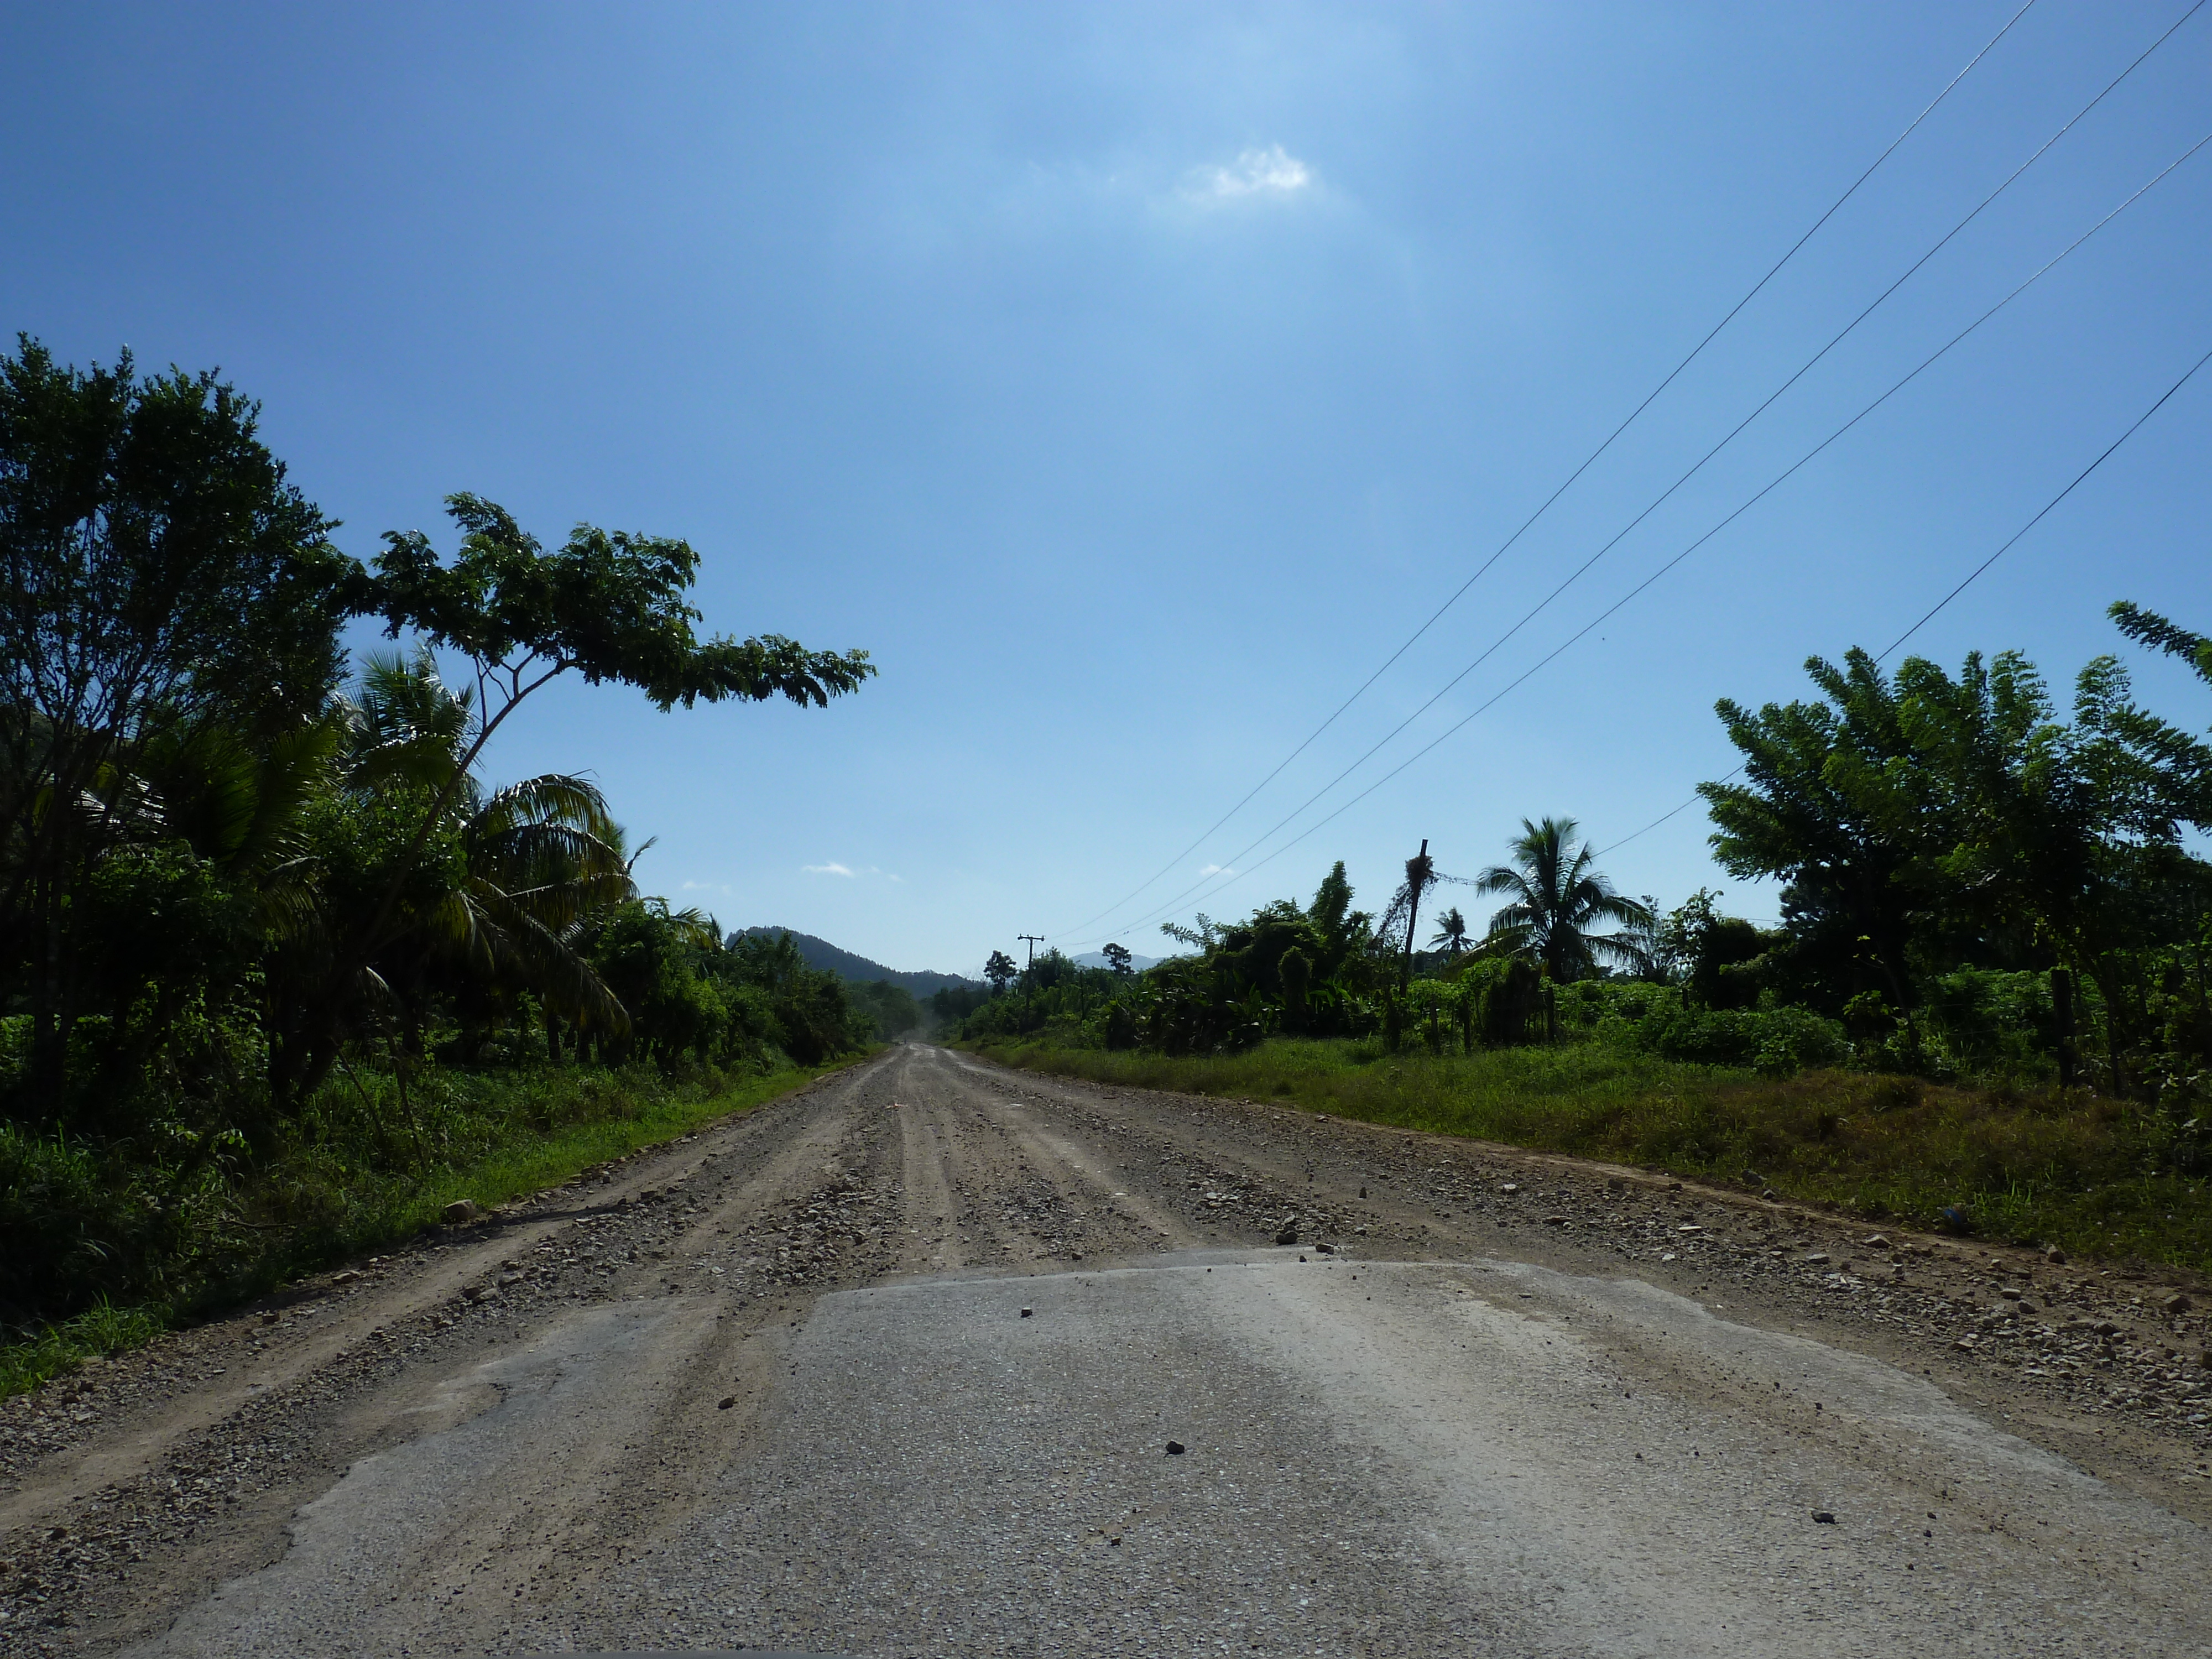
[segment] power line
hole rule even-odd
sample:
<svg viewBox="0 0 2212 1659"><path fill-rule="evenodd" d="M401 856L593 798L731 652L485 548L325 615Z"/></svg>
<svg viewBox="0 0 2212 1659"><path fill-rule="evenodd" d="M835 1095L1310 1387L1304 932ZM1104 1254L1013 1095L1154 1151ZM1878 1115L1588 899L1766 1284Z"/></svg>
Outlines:
<svg viewBox="0 0 2212 1659"><path fill-rule="evenodd" d="M2003 38L2036 1L2026 0L2004 24L1679 362L1456 590L1332 713L1212 826L1128 894L1069 932L1081 933L1144 891L1200 847L1246 805L1342 715L1485 574L1488 572L1681 374L1816 234Z"/></svg>
<svg viewBox="0 0 2212 1659"><path fill-rule="evenodd" d="M1662 824L1698 802L1701 796L1695 794L1636 830L1593 854L1593 857L1602 857ZM1739 765L1716 782L1716 786L1729 782L1746 769L1746 763Z"/></svg>
<svg viewBox="0 0 2212 1659"><path fill-rule="evenodd" d="M2194 376L2209 362L2212 362L2212 349L2201 356L2110 445L2071 480L2010 538L1923 617L1881 653L1886 656L1939 611L2021 538L2093 473ZM1424 756L1569 647L1618 609L1680 561L1690 550L1686 550L1662 568L1598 618L1564 642L1551 653L1496 694L1486 703L1434 739L1407 761L1332 813L1240 874L1248 874L1268 863L1322 827ZM1655 827L1663 817L1645 828ZM1624 843L1615 842L1614 848ZM1677 807L1674 811L1680 811L1683 807ZM1685 807L1692 803L1684 802Z"/></svg>
<svg viewBox="0 0 2212 1659"><path fill-rule="evenodd" d="M2212 358L2209 351L2186 371L2110 446L2078 474L2017 532L1965 577L1949 592L1874 659L1877 665L1887 658L1984 574L2097 469ZM1700 797L1695 795L1595 855L1602 856L1650 831L1696 803ZM1747 769L1748 763L1741 763L1715 784L1726 784Z"/></svg>
<svg viewBox="0 0 2212 1659"><path fill-rule="evenodd" d="M2212 133L2208 133L2045 263L1905 374L1775 477L1652 573L1585 626L1447 730L1335 811L1260 862L1267 863L1390 781L1572 646L1707 542L1845 434L1972 333L2112 222L2212 141ZM1564 589L1564 582L1475 659L1441 691L1328 782L1225 862L1231 866L1252 852L1322 797L1396 735L1488 657ZM1175 908L1205 884L1210 877L1200 880L1133 925L1139 925ZM1231 881L1260 866L1255 865L1231 874ZM1231 883L1225 879L1214 889L1218 893Z"/></svg>
<svg viewBox="0 0 2212 1659"><path fill-rule="evenodd" d="M2207 351L2163 395L2011 538L1997 549L1875 659L1878 663L1889 656L1975 581L2123 444L2212 358L2212 351Z"/></svg>
<svg viewBox="0 0 2212 1659"><path fill-rule="evenodd" d="M1886 659L1977 580L2064 499L2193 377L2212 356L2211 352L2200 358L2130 427L2015 533L1972 570L1942 599L1874 659L1877 664ZM1593 854L1602 857L1661 825L1696 803L1702 797L1694 795L1641 828ZM1728 783L1747 769L1744 762L1714 783L1716 787Z"/></svg>

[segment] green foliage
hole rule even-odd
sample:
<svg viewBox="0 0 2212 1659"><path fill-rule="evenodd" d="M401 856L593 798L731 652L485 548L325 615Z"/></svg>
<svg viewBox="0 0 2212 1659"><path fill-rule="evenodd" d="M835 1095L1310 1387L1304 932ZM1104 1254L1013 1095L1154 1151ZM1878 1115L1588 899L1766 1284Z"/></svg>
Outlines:
<svg viewBox="0 0 2212 1659"><path fill-rule="evenodd" d="M890 1042L920 1028L922 1023L921 1008L911 993L904 988L884 980L848 987L848 995L854 1004L856 1013L870 1020L875 1041Z"/></svg>
<svg viewBox="0 0 2212 1659"><path fill-rule="evenodd" d="M140 1344L164 1328L362 1252L387 1248L428 1227L455 1198L495 1205L769 1099L819 1074L817 1067L737 1076L711 1067L597 1069L538 1066L474 1072L426 1067L411 1091L426 1162L392 1133L399 1108L394 1078L375 1071L343 1074L317 1092L270 1153L178 1188L175 1170L135 1160L112 1164L100 1153L0 1125L0 1398L37 1384L92 1356Z"/></svg>
<svg viewBox="0 0 2212 1659"><path fill-rule="evenodd" d="M940 1027L953 1027L981 1007L989 1000L991 994L972 986L945 986L931 994L927 1000L933 1020Z"/></svg>
<svg viewBox="0 0 2212 1659"><path fill-rule="evenodd" d="M1607 965L1641 969L1646 957L1644 939L1654 921L1646 907L1615 894L1606 878L1595 869L1593 849L1575 839L1578 828L1575 819L1547 817L1540 823L1523 818L1522 833L1512 844L1513 864L1490 866L1474 879L1478 892L1509 897L1509 902L1492 917L1492 939L1529 955L1557 981L1568 981L1588 976ZM1593 924L1610 922L1617 932L1597 933Z"/></svg>
<svg viewBox="0 0 2212 1659"><path fill-rule="evenodd" d="M1462 1024L1476 1042L1491 1046L1516 1045L1541 1038L1543 978L1538 967L1525 956L1516 954L1486 956L1469 964L1459 976L1460 994L1465 1011Z"/></svg>
<svg viewBox="0 0 2212 1659"><path fill-rule="evenodd" d="M417 533L390 535L372 574L343 556L256 434L257 407L213 377L62 368L27 339L0 368L0 1322L84 1316L103 1297L165 1303L272 1259L255 1239L352 1237L360 1206L495 1156L482 1132L526 1139L558 1128L561 1109L475 1111L453 1079L509 1072L551 1103L591 1065L751 1077L850 1054L915 1012L805 969L788 939L725 943L711 923L638 894L623 833L587 779L554 773L494 787L476 769L493 730L557 675L635 685L660 707L779 696L817 708L873 674L864 653L813 653L779 636L699 639L687 599L699 558L684 543L580 528L550 551L479 497L452 497L463 544L447 562ZM367 613L414 648L368 655L342 696L341 625ZM441 678L435 649L465 659L458 686ZM367 1130L331 1127L357 1109Z"/></svg>
<svg viewBox="0 0 2212 1659"><path fill-rule="evenodd" d="M684 541L578 526L562 547L550 553L497 505L465 493L447 497L449 514L465 532L458 556L447 565L421 532L387 532L367 604L384 617L393 638L404 627L501 677L514 701L545 679L572 669L591 684L613 682L637 686L661 708L732 698L759 701L780 695L801 704L824 705L830 696L855 690L875 672L864 652L811 652L778 635L739 641L718 635L702 645L692 630L701 615L683 599L695 580L699 556Z"/></svg>
<svg viewBox="0 0 2212 1659"><path fill-rule="evenodd" d="M2184 830L2212 823L2212 748L2134 705L2125 669L2109 656L2091 662L2076 678L2071 723L2060 721L2040 676L2018 653L1969 657L1955 679L1924 659L1906 659L1892 679L1864 652L1852 652L1841 669L1816 659L1807 665L1825 701L1766 706L1754 714L1724 701L1719 713L1746 760L1744 782L1703 786L1716 824L1715 851L1731 873L1784 881L1784 930L1760 939L1756 988L1864 1024L1878 1008L1903 1029L1880 1042L1889 1057L1916 1068L1961 1061L2001 1067L2022 1063L2021 1047L1976 1031L1978 982L1955 979L1966 970L2015 974L2066 967L2089 988L2103 1041L2084 1056L2084 1070L2108 1092L2141 1094L2212 1064L2212 1049L2161 1015L2212 906L2212 869L2183 846ZM2198 637L2130 606L2114 611L2130 634L2204 668ZM1712 975L1707 1005L1725 1006L1729 963Z"/></svg>

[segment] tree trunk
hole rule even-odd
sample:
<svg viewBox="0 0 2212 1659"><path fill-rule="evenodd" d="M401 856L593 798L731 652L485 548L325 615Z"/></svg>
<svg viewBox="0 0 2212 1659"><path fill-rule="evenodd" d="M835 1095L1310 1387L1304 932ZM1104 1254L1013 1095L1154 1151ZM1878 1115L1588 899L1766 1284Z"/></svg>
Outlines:
<svg viewBox="0 0 2212 1659"><path fill-rule="evenodd" d="M1414 860L1409 861L1407 870L1410 895L1405 950L1401 967L1401 992L1409 988L1412 963L1416 941L1419 906L1429 871L1427 854L1428 838L1423 838L1419 854Z"/></svg>

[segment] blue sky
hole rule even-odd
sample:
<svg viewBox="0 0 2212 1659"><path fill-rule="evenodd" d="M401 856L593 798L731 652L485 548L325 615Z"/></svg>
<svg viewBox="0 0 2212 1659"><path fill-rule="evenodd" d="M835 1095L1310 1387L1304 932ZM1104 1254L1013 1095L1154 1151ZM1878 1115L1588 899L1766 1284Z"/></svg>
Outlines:
<svg viewBox="0 0 2212 1659"><path fill-rule="evenodd" d="M2003 22L2018 1L1954 5L15 7L0 15L0 319L69 357L215 367L265 403L264 434L362 556L386 528L440 528L443 494L476 490L553 540L578 520L690 539L711 627L872 650L882 677L829 712L727 707L661 715L629 692L562 686L540 695L494 747L496 775L588 769L640 839L647 886L737 924L786 923L903 969L969 969L1024 933L1161 951L1152 910L1252 841L1433 693L1780 382L2188 8L2043 0L1595 467L1277 783L1136 901L1085 925L1168 862L1283 757L1484 560ZM1314 884L1335 857L1378 905L1422 836L1450 872L1492 862L1522 815L1571 814L1607 846L1734 764L1711 705L1799 696L1806 656L1884 645L2021 524L2212 343L2210 149L2179 169L1899 397L1586 638L1384 787L1258 871L1169 911L1227 915ZM2212 9L2193 19L1742 437L1345 787L1231 866L1243 871L1535 663L2211 129ZM2019 646L2058 684L2116 641L2102 610L2124 596L2208 627L2209 369L1913 643L1939 660ZM1717 876L1693 809L1605 860L1619 886L1672 903ZM2200 687L2142 662L2146 700L2200 729L2212 719ZM1742 888L1728 902L1771 916L1772 895Z"/></svg>

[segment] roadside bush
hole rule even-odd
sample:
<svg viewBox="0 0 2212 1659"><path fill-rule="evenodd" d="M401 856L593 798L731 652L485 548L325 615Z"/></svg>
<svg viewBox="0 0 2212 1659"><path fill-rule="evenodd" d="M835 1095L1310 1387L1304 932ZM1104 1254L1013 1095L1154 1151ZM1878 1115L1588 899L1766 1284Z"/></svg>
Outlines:
<svg viewBox="0 0 2212 1659"><path fill-rule="evenodd" d="M1843 1064L1852 1052L1840 1024L1801 1008L1716 1010L1688 1008L1663 996L1638 1000L1638 1018L1613 1014L1601 1023L1602 1036L1665 1059L1754 1070L1768 1077L1787 1076L1808 1069Z"/></svg>

